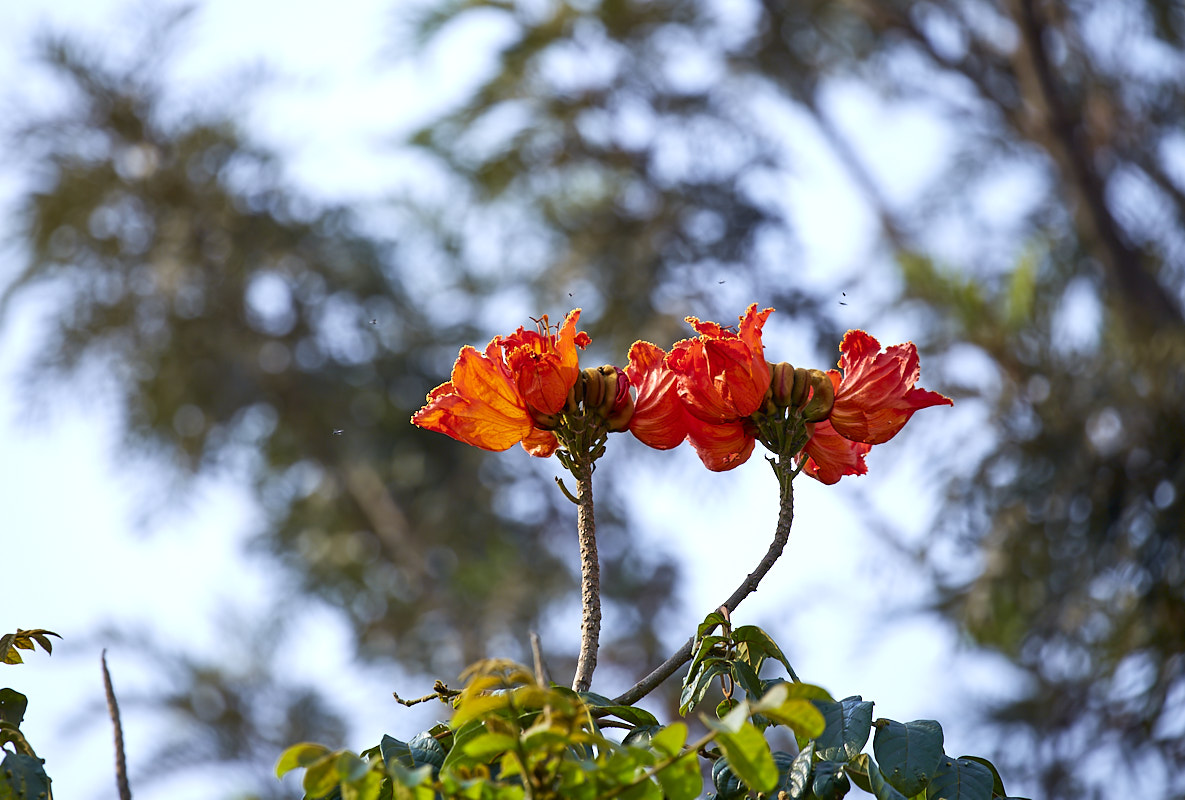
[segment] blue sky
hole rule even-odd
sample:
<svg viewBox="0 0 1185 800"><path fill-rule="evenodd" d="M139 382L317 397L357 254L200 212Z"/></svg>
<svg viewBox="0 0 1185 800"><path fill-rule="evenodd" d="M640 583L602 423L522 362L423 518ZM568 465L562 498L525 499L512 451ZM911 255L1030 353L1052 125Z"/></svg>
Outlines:
<svg viewBox="0 0 1185 800"><path fill-rule="evenodd" d="M110 408L100 397L68 391L31 415L13 376L36 341L46 296L25 295L0 330L0 522L8 557L28 567L7 580L0 628L47 627L65 636L55 656L31 655L26 666L5 668L1 682L31 696L26 732L49 768L59 797L110 797L112 778L110 733L102 703L95 632L109 624L145 627L178 646L210 652L217 634L213 615L224 608L259 612L285 585L266 563L244 556L240 546L258 519L250 497L229 480L204 479L185 489L184 502L144 518L145 503L159 488L152 466L122 452ZM415 167L390 142L456 102L488 64L489 49L504 33L488 25L450 30L441 44L414 60L382 57L393 30L391 0L339 3L329 15L322 4L212 0L199 9L173 85L199 95L236 70L262 61L283 76L244 103L249 131L286 156L290 178L319 197L364 202L392 193ZM927 525L933 498L918 488L921 466L909 455L909 435L874 450L869 477L830 488L800 480L799 520L787 552L757 596L744 604L736 618L763 625L791 652L798 674L841 695L860 693L878 703L876 714L902 720L932 717L944 722L951 751L978 751L963 698L1009 691L1010 679L1001 661L969 653L949 627L902 610L923 597L923 591L888 546L873 539L852 506L869 503L915 535ZM731 592L769 545L776 515L776 487L762 458L726 475L708 475L684 452L697 492L691 502L679 485L641 473L636 480L653 546L687 554L684 622L668 634L672 649L690 633L695 621ZM802 166L775 190L800 227L807 280L838 290L866 260L875 265L861 289L874 295L892 291L893 279L875 254L870 215L846 176L803 120L771 113L771 123L784 127ZM361 674L349 661L351 646L339 621L329 608L313 614L293 638L290 662L295 673L343 687L355 725L351 745L372 746L384 732L409 735L419 729L388 700L396 675ZM835 118L850 131L877 130L862 140L892 198L920 191L945 134L917 110L884 107L854 86L832 96ZM119 47L130 11L115 0L61 0L52 4L0 5L0 87L22 83L31 33L50 20L62 29L93 33ZM129 712L124 730L137 798L203 798L228 789L197 778L136 786L137 757L164 721ZM866 327L885 343L910 339L909 322L852 302L850 325ZM132 696L157 684L134 654L112 649L109 656L117 691ZM736 574L720 569L713 536L724 527L740 531L730 555ZM943 410L949 419L920 416L914 426L968 424L975 410ZM823 652L793 644L837 631L850 638ZM548 635L575 639L576 607ZM0 263L0 283L15 273L20 263L6 250ZM0 204L12 197L11 177L0 173ZM499 328L516 327L522 320L507 318ZM880 598L896 596L896 611Z"/></svg>

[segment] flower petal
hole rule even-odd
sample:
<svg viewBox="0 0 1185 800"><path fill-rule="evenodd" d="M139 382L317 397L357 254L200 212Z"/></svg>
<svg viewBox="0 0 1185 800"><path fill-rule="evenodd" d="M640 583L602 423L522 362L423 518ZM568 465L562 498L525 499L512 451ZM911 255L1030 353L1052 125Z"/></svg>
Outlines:
<svg viewBox="0 0 1185 800"><path fill-rule="evenodd" d="M569 392L579 376L577 346L582 348L591 342L586 332L575 332L581 309L573 309L554 335L550 331L546 314L542 318L543 333L522 328L504 339L503 346L506 351L506 361L515 378L516 386L523 397L531 407L548 414L558 413L565 405Z"/></svg>
<svg viewBox="0 0 1185 800"><path fill-rule="evenodd" d="M752 304L740 319L739 333L732 332L713 322L705 322L690 316L686 320L700 335L696 338L677 342L667 358L667 366L678 375L680 397L692 415L707 422L726 422L747 417L762 406L770 380L768 365L764 358L760 331L773 308L757 312L756 304Z"/></svg>
<svg viewBox="0 0 1185 800"><path fill-rule="evenodd" d="M798 457L799 461L806 457L805 473L825 484L831 485L839 481L844 475L862 475L867 473L865 457L873 445L851 441L842 436L826 420L816 424L811 438Z"/></svg>
<svg viewBox="0 0 1185 800"><path fill-rule="evenodd" d="M913 386L921 375L916 347L911 343L890 346L882 354L879 342L863 331L850 330L840 344L841 356L839 365L843 370L830 420L836 431L850 440L878 445L893 438L917 410L938 405L953 405L953 401L943 395Z"/></svg>
<svg viewBox="0 0 1185 800"><path fill-rule="evenodd" d="M534 427L526 408L518 394L500 357L499 340L494 338L483 355L471 346L462 347L452 372L452 380L434 389L428 396L426 405L412 417L413 425L443 433L470 445L493 451L504 451L531 433Z"/></svg>
<svg viewBox="0 0 1185 800"><path fill-rule="evenodd" d="M756 439L755 435L747 421L739 420L727 423L709 423L691 418L687 438L704 464L709 470L718 472L732 469L746 462L753 452Z"/></svg>
<svg viewBox="0 0 1185 800"><path fill-rule="evenodd" d="M684 441L687 435L688 414L678 396L676 377L665 364L666 352L650 342L639 341L630 346L629 362L624 371L630 383L638 391L628 429L647 446L663 450L675 447Z"/></svg>

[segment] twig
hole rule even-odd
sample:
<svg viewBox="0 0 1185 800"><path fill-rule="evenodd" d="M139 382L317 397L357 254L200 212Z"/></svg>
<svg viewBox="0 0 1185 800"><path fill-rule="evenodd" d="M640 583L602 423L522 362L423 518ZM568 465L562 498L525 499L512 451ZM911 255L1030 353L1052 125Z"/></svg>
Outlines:
<svg viewBox="0 0 1185 800"><path fill-rule="evenodd" d="M789 471L789 461L780 459L774 468L779 477L780 489L780 510L774 537L767 552L752 572L748 574L738 587L722 605L729 612L734 611L743 599L757 589L760 582L769 571L782 553L787 542L793 521L793 489ZM679 650L648 675L613 701L620 705L631 705L649 693L691 659L694 638L689 638Z"/></svg>
<svg viewBox="0 0 1185 800"><path fill-rule="evenodd" d="M109 714L113 724L116 762L116 779L120 800L131 800L131 793L127 775L126 760L122 728L119 710L105 656L105 648L101 654L101 662L104 685Z"/></svg>
<svg viewBox="0 0 1185 800"><path fill-rule="evenodd" d="M578 530L581 565L581 587L582 609L581 646L572 689L579 692L588 691L591 685L592 675L596 665L601 619L599 562L595 536L595 525L592 489L592 479L593 465L590 457L582 453L573 460L573 474L577 482Z"/></svg>
<svg viewBox="0 0 1185 800"><path fill-rule="evenodd" d="M533 664L537 683L541 686L546 686L549 682L547 672L543 663L541 640L537 632L531 630L530 635L530 640L533 657Z"/></svg>
<svg viewBox="0 0 1185 800"><path fill-rule="evenodd" d="M411 707L433 699L439 699L442 703L446 703L451 699L461 694L459 690L451 690L442 681L438 680L434 683L433 692L422 697L410 700L406 700L400 697L395 691L391 693L396 702L406 707Z"/></svg>

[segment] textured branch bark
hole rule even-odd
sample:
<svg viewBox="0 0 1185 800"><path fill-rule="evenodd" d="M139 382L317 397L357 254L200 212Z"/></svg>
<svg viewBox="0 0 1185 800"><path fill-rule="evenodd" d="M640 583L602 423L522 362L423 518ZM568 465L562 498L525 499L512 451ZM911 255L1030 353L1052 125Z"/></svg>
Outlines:
<svg viewBox="0 0 1185 800"><path fill-rule="evenodd" d="M120 800L131 800L131 793L128 779L123 734L119 710L105 656L105 649L101 655L101 662L104 685L109 714L113 724L116 765L116 781Z"/></svg>
<svg viewBox="0 0 1185 800"><path fill-rule="evenodd" d="M595 534L595 525L592 489L592 464L581 461L574 472L577 484L578 529L581 565L581 586L582 608L581 644L576 671L572 687L576 691L588 691L596 665L601 619L599 562Z"/></svg>

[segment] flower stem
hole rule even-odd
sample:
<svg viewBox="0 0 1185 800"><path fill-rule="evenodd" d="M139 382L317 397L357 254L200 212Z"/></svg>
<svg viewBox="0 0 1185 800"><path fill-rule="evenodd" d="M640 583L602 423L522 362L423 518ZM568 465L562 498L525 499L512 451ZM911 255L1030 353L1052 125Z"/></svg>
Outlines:
<svg viewBox="0 0 1185 800"><path fill-rule="evenodd" d="M756 590L760 582L770 570L782 553L787 542L793 522L793 477L796 472L793 467L792 457L782 454L776 461L769 459L779 480L780 511L774 537L768 550L753 572L749 573L737 588L722 605L731 613L750 594ZM673 655L631 688L613 700L615 704L632 705L653 690L691 659L693 643L692 637Z"/></svg>
<svg viewBox="0 0 1185 800"><path fill-rule="evenodd" d="M575 692L588 691L591 685L592 675L596 665L601 619L599 563L595 535L595 525L592 489L592 478L593 466L591 458L582 454L573 459L572 471L577 483L578 531L581 566L581 587L582 609L581 643L576 672L572 687Z"/></svg>

